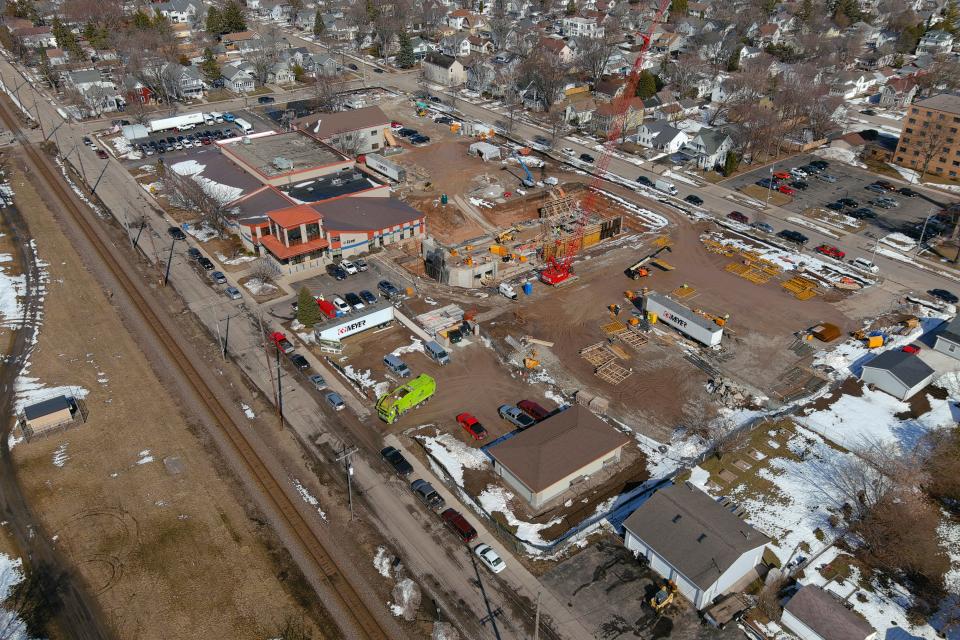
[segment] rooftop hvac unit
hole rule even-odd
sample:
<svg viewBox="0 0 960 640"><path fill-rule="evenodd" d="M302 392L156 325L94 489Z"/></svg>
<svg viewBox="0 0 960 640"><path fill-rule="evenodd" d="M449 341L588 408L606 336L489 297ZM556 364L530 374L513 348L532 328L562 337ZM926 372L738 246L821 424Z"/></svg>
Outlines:
<svg viewBox="0 0 960 640"><path fill-rule="evenodd" d="M350 176L350 180L358 180L362 179L362 174L358 172L353 172Z"/></svg>
<svg viewBox="0 0 960 640"><path fill-rule="evenodd" d="M290 160L283 157L276 157L271 161L274 167L279 170L291 170L293 167L293 162Z"/></svg>
<svg viewBox="0 0 960 640"><path fill-rule="evenodd" d="M331 185L337 187L341 186L345 184L345 181L341 178L335 178L331 181Z"/></svg>

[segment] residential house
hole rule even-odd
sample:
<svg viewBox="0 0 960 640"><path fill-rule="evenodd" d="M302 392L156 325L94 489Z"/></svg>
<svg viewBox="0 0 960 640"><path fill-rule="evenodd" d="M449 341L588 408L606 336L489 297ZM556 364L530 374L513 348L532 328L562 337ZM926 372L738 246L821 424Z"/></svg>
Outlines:
<svg viewBox="0 0 960 640"><path fill-rule="evenodd" d="M252 73L244 66L240 63L231 63L221 67L221 75L224 81L224 86L233 93L240 94L252 92L255 88L255 79Z"/></svg>
<svg viewBox="0 0 960 640"><path fill-rule="evenodd" d="M873 74L861 71L854 70L852 71L842 71L834 76L830 83L830 94L840 96L848 100L866 92L871 87L877 83L877 80Z"/></svg>
<svg viewBox="0 0 960 640"><path fill-rule="evenodd" d="M672 154L689 142L689 135L663 120L654 120L641 125L635 137L637 143L645 147Z"/></svg>
<svg viewBox="0 0 960 640"><path fill-rule="evenodd" d="M471 47L468 35L460 33L448 36L441 39L439 46L439 51L444 55L454 57L465 57L470 55L471 51Z"/></svg>
<svg viewBox="0 0 960 640"><path fill-rule="evenodd" d="M619 101L598 104L590 121L590 127L594 133L606 137L612 133L615 125L620 118L618 112L620 106ZM637 97L627 100L626 112L622 119L618 138L622 140L631 135L642 125L644 116L644 106L641 98Z"/></svg>
<svg viewBox="0 0 960 640"><path fill-rule="evenodd" d="M552 53L564 64L570 64L574 58L574 54L565 41L557 38L552 38L544 37L540 39L539 44L543 49Z"/></svg>
<svg viewBox="0 0 960 640"><path fill-rule="evenodd" d="M567 97L566 99L554 107L563 109L564 117L564 121L569 124L579 127L586 127L592 118L597 106L593 97L588 93L578 93Z"/></svg>
<svg viewBox="0 0 960 640"><path fill-rule="evenodd" d="M290 64L286 62L277 62L271 66L267 73L267 82L271 84L275 84L279 85L290 84L295 81L295 76Z"/></svg>
<svg viewBox="0 0 960 640"><path fill-rule="evenodd" d="M707 18L713 11L713 4L710 2L688 2L688 15L691 17L697 18L702 20Z"/></svg>
<svg viewBox="0 0 960 640"><path fill-rule="evenodd" d="M656 39L651 48L660 53L669 55L679 52L683 47L686 41L685 37L680 33L662 32Z"/></svg>
<svg viewBox="0 0 960 640"><path fill-rule="evenodd" d="M11 35L14 39L19 40L24 47L31 48L46 48L57 47L58 44L50 26L31 26L18 28L11 31Z"/></svg>
<svg viewBox="0 0 960 640"><path fill-rule="evenodd" d="M622 94L626 83L626 79L619 77L606 77L595 83L594 88L594 96L599 101L611 101Z"/></svg>
<svg viewBox="0 0 960 640"><path fill-rule="evenodd" d="M466 20L472 14L469 10L460 8L447 14L446 19L446 24L452 28L459 31L464 29Z"/></svg>
<svg viewBox="0 0 960 640"><path fill-rule="evenodd" d="M493 85L497 82L497 76L498 66L488 59L480 58L474 58L468 65L466 69L466 84L468 88L479 93L492 92Z"/></svg>
<svg viewBox="0 0 960 640"><path fill-rule="evenodd" d="M434 50L433 44L423 38L418 36L411 39L411 43L414 55L417 60L422 60L429 53Z"/></svg>
<svg viewBox="0 0 960 640"><path fill-rule="evenodd" d="M759 576L755 568L762 564L762 557L769 538L742 520L729 505L723 504L688 483L668 486L656 492L624 521L624 543L626 548L647 559L652 570L675 583L680 594L686 598L699 610L705 609L719 596L743 590Z"/></svg>
<svg viewBox="0 0 960 640"><path fill-rule="evenodd" d="M337 61L331 56L325 53L309 53L295 58L300 66L309 74L315 77L332 77L338 74L339 68Z"/></svg>
<svg viewBox="0 0 960 640"><path fill-rule="evenodd" d="M489 447L487 454L493 459L493 471L534 509L540 509L571 490L587 489L589 485L587 479L618 463L623 449L630 441L629 437L609 425L583 406L574 405L541 421L535 426Z"/></svg>
<svg viewBox="0 0 960 640"><path fill-rule="evenodd" d="M701 129L685 148L694 153L697 167L702 170L707 171L711 170L718 166L722 166L726 158L726 155L732 146L732 140L729 135L721 131L713 129Z"/></svg>
<svg viewBox="0 0 960 640"><path fill-rule="evenodd" d="M863 365L860 380L866 384L870 384L891 395L901 400L907 400L924 388L932 381L936 374L934 370L920 359L917 355L897 349L884 352Z"/></svg>
<svg viewBox="0 0 960 640"><path fill-rule="evenodd" d="M256 32L248 30L249 31L238 32L227 34L221 37L221 41L228 51L233 51L241 53L246 53L259 50L262 44L259 36Z"/></svg>
<svg viewBox="0 0 960 640"><path fill-rule="evenodd" d="M877 632L866 619L858 613L847 608L844 601L838 596L816 585L810 584L801 587L790 599L784 607L780 624L801 640L874 640L877 636Z"/></svg>
<svg viewBox="0 0 960 640"><path fill-rule="evenodd" d="M471 35L468 37L469 49L470 54L474 54L485 55L493 53L494 49L492 41L475 35Z"/></svg>
<svg viewBox="0 0 960 640"><path fill-rule="evenodd" d="M54 67L64 65L69 63L70 57L67 51L57 48L47 48L44 53L49 64Z"/></svg>
<svg viewBox="0 0 960 640"><path fill-rule="evenodd" d="M760 45L779 44L781 40L781 29L776 23L767 23L760 26L757 31L757 41Z"/></svg>
<svg viewBox="0 0 960 640"><path fill-rule="evenodd" d="M919 87L914 78L898 78L892 78L879 90L877 104L882 107L890 109L904 109L911 105Z"/></svg>
<svg viewBox="0 0 960 640"><path fill-rule="evenodd" d="M302 9L292 17L292 21L295 26L300 29L312 31L315 22L316 12L314 9Z"/></svg>
<svg viewBox="0 0 960 640"><path fill-rule="evenodd" d="M292 124L300 130L305 131L349 156L380 151L386 146L384 131L390 129L391 121L377 105L363 108L330 113L318 113L293 120Z"/></svg>
<svg viewBox="0 0 960 640"><path fill-rule="evenodd" d="M152 4L150 8L164 16L168 20L173 23L184 24L193 24L203 13L203 4L195 0L167 0L169 1Z"/></svg>
<svg viewBox="0 0 960 640"><path fill-rule="evenodd" d="M169 79L171 95L179 100L202 98L205 87L203 78L197 67L181 65L177 63L165 63L162 73L163 77Z"/></svg>
<svg viewBox="0 0 960 640"><path fill-rule="evenodd" d="M936 335L934 346L934 350L948 355L956 359L960 359L960 316L956 316L951 320L943 324Z"/></svg>
<svg viewBox="0 0 960 640"><path fill-rule="evenodd" d="M259 13L276 22L287 22L292 18L293 7L284 0L260 0Z"/></svg>
<svg viewBox="0 0 960 640"><path fill-rule="evenodd" d="M604 36L604 27L600 21L595 18L590 18L578 16L564 17L561 24L562 24L563 35L570 37L578 37L601 38Z"/></svg>
<svg viewBox="0 0 960 640"><path fill-rule="evenodd" d="M935 55L944 53L948 53L952 50L954 43L954 37L951 33L940 30L929 30L921 38L917 46L916 51L917 55L924 54Z"/></svg>
<svg viewBox="0 0 960 640"><path fill-rule="evenodd" d="M422 62L422 70L426 80L433 83L452 87L464 84L466 80L466 71L460 61L453 57L438 53L429 53Z"/></svg>
<svg viewBox="0 0 960 640"><path fill-rule="evenodd" d="M122 81L125 103L132 104L138 103L143 104L149 104L153 98L153 93L146 85L133 75L126 75Z"/></svg>
<svg viewBox="0 0 960 640"><path fill-rule="evenodd" d="M113 82L103 77L98 69L71 72L64 74L64 85L80 93L90 111L95 115L107 112L117 111L119 107L123 104L123 100L118 94L116 87Z"/></svg>

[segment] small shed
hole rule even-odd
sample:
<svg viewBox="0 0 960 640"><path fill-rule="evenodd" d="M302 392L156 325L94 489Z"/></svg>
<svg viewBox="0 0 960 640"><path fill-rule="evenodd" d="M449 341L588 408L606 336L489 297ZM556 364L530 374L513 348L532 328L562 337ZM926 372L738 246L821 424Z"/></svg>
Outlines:
<svg viewBox="0 0 960 640"><path fill-rule="evenodd" d="M821 323L811 329L811 334L819 340L823 342L830 342L841 336L841 330L836 325L829 323Z"/></svg>
<svg viewBox="0 0 960 640"><path fill-rule="evenodd" d="M960 316L956 316L951 320L943 324L937 333L933 349L960 360Z"/></svg>
<svg viewBox="0 0 960 640"><path fill-rule="evenodd" d="M77 409L74 401L66 396L61 395L24 407L25 428L33 435L37 435L73 421L73 412Z"/></svg>
<svg viewBox="0 0 960 640"><path fill-rule="evenodd" d="M816 585L805 585L795 594L785 606L781 620L781 624L802 640L872 640L878 635L874 628L861 616L855 612L847 609L837 597Z"/></svg>
<svg viewBox="0 0 960 640"><path fill-rule="evenodd" d="M929 384L935 376L935 371L914 354L898 350L889 350L863 365L860 380L865 383L871 384L901 400L907 400Z"/></svg>
<svg viewBox="0 0 960 640"><path fill-rule="evenodd" d="M479 141L471 144L469 148L469 154L480 157L483 161L494 160L499 160L501 157L500 148L497 146L483 141Z"/></svg>

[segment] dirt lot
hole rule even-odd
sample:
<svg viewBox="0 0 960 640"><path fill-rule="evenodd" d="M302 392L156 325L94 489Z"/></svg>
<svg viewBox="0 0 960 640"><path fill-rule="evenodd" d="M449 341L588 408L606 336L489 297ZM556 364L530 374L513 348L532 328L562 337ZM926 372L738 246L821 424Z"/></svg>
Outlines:
<svg viewBox="0 0 960 640"><path fill-rule="evenodd" d="M110 304L110 293L100 289L37 194L19 175L14 181L17 199L37 240L39 253L49 264L49 284L39 342L31 358L30 374L50 385L77 385L88 389L89 421L62 434L18 445L14 452L28 495L56 540L94 589L120 638L261 638L273 635L287 617L305 615L285 590L264 540L270 537L245 511L245 500L232 488L171 396L167 394Z"/></svg>

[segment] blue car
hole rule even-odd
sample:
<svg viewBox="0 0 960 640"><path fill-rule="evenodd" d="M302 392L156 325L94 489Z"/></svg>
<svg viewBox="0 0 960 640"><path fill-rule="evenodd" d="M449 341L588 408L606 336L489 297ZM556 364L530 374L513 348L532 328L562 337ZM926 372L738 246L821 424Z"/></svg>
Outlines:
<svg viewBox="0 0 960 640"><path fill-rule="evenodd" d="M223 114L223 120L226 122L234 122L236 118L232 113L227 112Z"/></svg>

